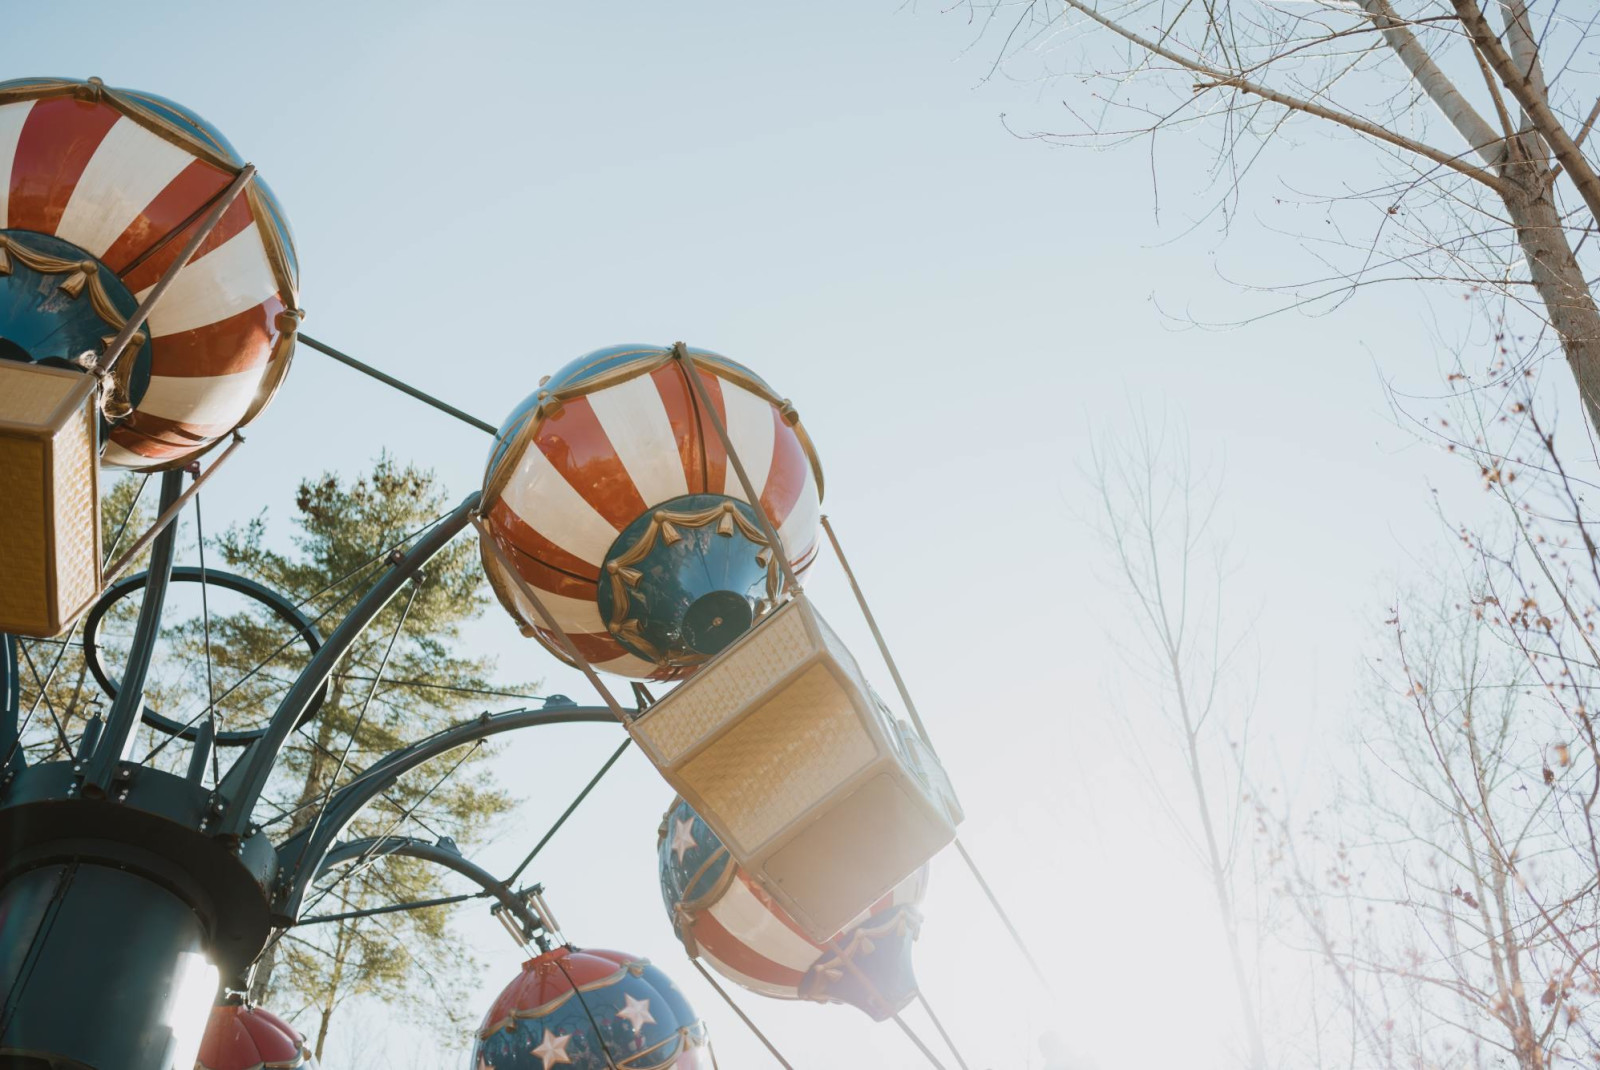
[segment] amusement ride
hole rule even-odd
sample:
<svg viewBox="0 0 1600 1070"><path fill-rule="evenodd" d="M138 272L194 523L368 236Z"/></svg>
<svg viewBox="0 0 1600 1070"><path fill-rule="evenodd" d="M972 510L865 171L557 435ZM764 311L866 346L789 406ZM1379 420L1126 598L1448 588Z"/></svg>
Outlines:
<svg viewBox="0 0 1600 1070"><path fill-rule="evenodd" d="M765 997L845 1003L901 1028L931 1065L966 1065L918 989L911 961L930 858L953 842L1015 938L1017 934L955 834L963 811L822 508L823 467L793 405L742 363L683 343L602 347L550 373L496 428L302 333L294 239L278 198L222 134L186 106L90 78L0 81L0 793L0 1067L34 1070L244 1070L315 1065L304 1036L249 996L252 970L285 931L329 917L310 913L332 885L384 857L441 865L477 885L528 960L481 1020L472 1066L520 1070L715 1066L706 1027L661 967L636 956L574 943L560 930L542 884L517 885L532 859L628 746L638 747L676 795L659 826L657 850L665 917L692 963L784 1067L790 1065L718 979ZM266 412L299 344L325 354L493 435L481 487L423 529L375 552L370 583L336 620L250 578L198 563L178 565L175 521L244 441L239 430ZM290 736L318 716L331 676L366 627L467 529L474 529L488 585L518 628L594 687L590 706L562 697L457 723L357 769L286 832L259 804ZM615 752L516 871L500 879L451 843L398 834L344 839L354 817L412 769L499 733L581 721L613 726L624 736ZM279 630L295 669L270 706L229 725L215 693L192 716L158 708L150 680L169 601L179 588L246 600ZM828 542L891 673L899 710L882 699L801 585ZM158 485L154 519L144 531L101 530L101 470L140 472ZM108 706L65 733L48 688L67 649L77 645ZM920 999L944 1043L937 1054L899 1015ZM27 740L54 724L66 757L29 762ZM163 763L131 745L141 724L162 737ZM415 909L438 902L392 902L347 916Z"/></svg>

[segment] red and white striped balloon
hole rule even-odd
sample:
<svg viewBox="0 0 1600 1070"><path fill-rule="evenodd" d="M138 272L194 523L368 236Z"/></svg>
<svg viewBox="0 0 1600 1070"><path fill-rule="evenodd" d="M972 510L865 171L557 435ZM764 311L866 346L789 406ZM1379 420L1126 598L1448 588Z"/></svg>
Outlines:
<svg viewBox="0 0 1600 1070"><path fill-rule="evenodd" d="M636 678L673 679L683 671L653 664L629 652L608 632L596 602L602 567L620 532L655 505L688 495L722 495L744 502L748 498L672 347L622 344L593 352L562 368L514 410L500 430L486 471L484 504L490 533L587 661L600 670ZM754 373L719 354L688 348L709 397L796 572L805 570L816 556L822 485L820 467L791 407ZM484 548L484 564L495 592L526 634L534 635L565 661L565 652L491 551Z"/></svg>
<svg viewBox="0 0 1600 1070"><path fill-rule="evenodd" d="M723 976L749 990L775 998L848 1003L881 1020L900 1010L916 993L910 950L922 924L918 907L927 890L928 866L921 867L826 942L813 941L735 861L707 824L680 797L666 814L658 832L658 865L663 898L677 934L691 956L701 958Z"/></svg>
<svg viewBox="0 0 1600 1070"><path fill-rule="evenodd" d="M0 84L0 229L25 245L28 233L52 236L79 248L141 299L162 276L209 203L230 184L244 164L229 143L204 120L162 97L102 86L97 80L24 79ZM289 364L296 322L297 269L291 236L271 192L257 180L231 207L161 299L149 318L151 361L149 381L131 416L114 427L102 452L103 463L137 470L180 465L253 417L269 400Z"/></svg>

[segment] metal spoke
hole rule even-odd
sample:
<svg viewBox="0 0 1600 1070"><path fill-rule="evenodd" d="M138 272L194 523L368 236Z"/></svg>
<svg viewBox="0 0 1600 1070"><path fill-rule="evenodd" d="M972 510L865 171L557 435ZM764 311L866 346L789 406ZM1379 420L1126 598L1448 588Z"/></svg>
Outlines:
<svg viewBox="0 0 1600 1070"><path fill-rule="evenodd" d="M619 759L632 742L632 736L627 736L589 781L506 880L507 885L514 883L521 874L585 799L593 789Z"/></svg>
<svg viewBox="0 0 1600 1070"><path fill-rule="evenodd" d="M343 752L323 794L319 810L312 824L310 836L315 837L328 801L334 791L347 763L348 756L358 737L373 698L377 691L397 641L402 632L420 587L420 581L413 577L407 598L393 632L386 646L370 688L351 729Z"/></svg>
<svg viewBox="0 0 1600 1070"><path fill-rule="evenodd" d="M214 785L220 783L221 777L215 741L217 730L217 723L208 595L204 547L204 538L201 495L197 493L194 500L198 557L199 564L207 696L206 712L210 731L209 746ZM196 746L201 745L197 739Z"/></svg>
<svg viewBox="0 0 1600 1070"><path fill-rule="evenodd" d="M49 698L47 692L48 681L41 680L38 670L26 645L19 642L18 646L39 689L38 699L42 699L57 732L62 748L70 758L72 749L70 739L55 710L54 704ZM20 745L21 735L20 730L18 740ZM52 677L54 668L52 665Z"/></svg>

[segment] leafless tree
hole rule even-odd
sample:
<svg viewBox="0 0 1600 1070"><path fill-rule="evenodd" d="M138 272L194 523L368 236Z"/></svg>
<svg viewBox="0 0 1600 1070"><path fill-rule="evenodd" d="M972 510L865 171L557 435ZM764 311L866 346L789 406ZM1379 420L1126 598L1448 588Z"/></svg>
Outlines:
<svg viewBox="0 0 1600 1070"><path fill-rule="evenodd" d="M1600 1057L1593 1019L1600 1006L1600 859L1593 812L1600 797L1600 753L1591 711L1600 682L1596 621L1600 614L1600 560L1587 507L1597 465L1567 461L1561 438L1537 416L1535 376L1528 372L1502 382L1498 399L1467 389L1449 416L1427 420L1429 431L1467 462L1487 501L1472 523L1452 524L1453 547L1400 598L1386 623L1385 650L1373 662L1376 685L1356 732L1358 764L1339 805L1299 822L1263 815L1283 892L1299 911L1304 945L1330 974L1347 1015L1343 1023L1355 1064L1516 1066L1521 1070L1594 1064Z"/></svg>
<svg viewBox="0 0 1600 1070"><path fill-rule="evenodd" d="M1531 681L1524 662L1500 643L1492 625L1472 602L1422 603L1407 604L1392 620L1387 686L1362 728L1362 769L1353 815L1346 816L1341 839L1324 842L1320 868L1292 870L1291 893L1301 897L1316 946L1359 1004L1354 1039L1382 1061L1402 1065L1514 1065L1523 1070L1591 1063L1596 1050L1584 1017L1594 1009L1593 934L1599 908L1589 861L1577 852L1561 818L1564 795L1555 770L1539 771L1555 726L1527 708Z"/></svg>
<svg viewBox="0 0 1600 1070"><path fill-rule="evenodd" d="M1236 989L1250 1068L1264 1070L1268 1063L1257 999L1257 980L1248 961L1236 885L1243 816L1242 759L1248 736L1248 711L1226 700L1226 686L1239 644L1225 638L1221 599L1223 581L1222 546L1211 526L1218 490L1209 475L1194 470L1181 435L1136 416L1126 438L1103 440L1093 453L1090 473L1100 508L1098 525L1114 560L1117 586L1126 594L1139 642L1128 651L1133 666L1148 684L1178 753L1188 783L1170 794L1153 770L1149 783L1185 834L1194 837L1199 863L1213 891L1216 916L1226 943L1226 970ZM1132 725L1135 735L1147 734L1144 725Z"/></svg>
<svg viewBox="0 0 1600 1070"><path fill-rule="evenodd" d="M976 16L1003 35L1002 61L1028 76L1027 62L1041 64L1044 75L1081 80L1087 91L1068 100L1073 125L1035 136L1102 143L1148 138L1170 131L1209 137L1217 152L1218 208L1230 218L1267 143L1286 130L1321 130L1331 138L1362 142L1344 155L1372 163L1373 181L1362 189L1329 191L1327 236L1301 234L1302 245L1328 265L1328 275L1287 284L1298 304L1340 299L1362 285L1400 279L1443 281L1499 295L1509 307L1529 312L1567 359L1592 423L1600 427L1600 314L1579 259L1600 213L1600 178L1584 147L1600 109L1600 74L1596 68L1596 9L1554 0L1216 0L970 0Z"/></svg>

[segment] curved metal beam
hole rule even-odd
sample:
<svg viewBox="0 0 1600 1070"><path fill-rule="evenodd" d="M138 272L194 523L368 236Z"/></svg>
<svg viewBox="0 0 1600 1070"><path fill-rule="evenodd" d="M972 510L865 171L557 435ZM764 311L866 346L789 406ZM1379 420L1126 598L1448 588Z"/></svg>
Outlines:
<svg viewBox="0 0 1600 1070"><path fill-rule="evenodd" d="M360 838L333 846L318 868L318 876L351 859L372 855L400 855L415 858L448 868L471 880L497 899L523 923L527 931L539 931L540 921L523 900L514 894L510 887L460 853L452 841L429 842L414 837L398 836Z"/></svg>
<svg viewBox="0 0 1600 1070"><path fill-rule="evenodd" d="M264 606L280 620L290 626L306 646L308 656L313 656L324 641L314 622L293 602L281 594L247 577L215 568L205 569L194 566L175 566L170 570L169 583L200 582L247 596ZM98 684L114 701L120 693L120 683L111 677L102 660L98 642L100 625L115 603L149 583L150 572L140 572L118 580L102 593L84 616L81 643L88 668ZM144 722L161 731L191 742L198 737L201 728L192 723L183 726L145 704L142 711ZM216 732L214 742L220 746L242 746L260 737L265 728ZM301 717L308 721L327 695L326 679ZM218 703L231 692L231 688L216 697Z"/></svg>
<svg viewBox="0 0 1600 1070"><path fill-rule="evenodd" d="M84 790L103 794L110 783L115 768L121 761L124 748L142 713L145 681L159 636L162 613L174 558L177 524L170 524L155 537L148 570L149 576L127 660L127 668L120 692L113 702L84 775ZM177 501L182 489L183 469L170 469L162 473L158 514L168 512Z"/></svg>
<svg viewBox="0 0 1600 1070"><path fill-rule="evenodd" d="M351 610L296 679L274 713L262 738L249 746L224 779L220 792L226 804L218 824L218 833L243 837L248 827L252 810L267 782L282 747L315 694L374 617L423 566L469 524L481 495L476 490L428 531L378 581Z"/></svg>
<svg viewBox="0 0 1600 1070"><path fill-rule="evenodd" d="M331 797L316 828L308 828L285 841L278 848L281 875L274 899L274 913L291 922L296 918L308 886L322 867L317 861L329 851L345 827L368 802L394 784L407 771L457 747L509 731L536 726L578 723L618 723L609 707L585 707L553 705L540 709L520 709L494 714L485 713L474 720L448 728L382 759Z"/></svg>

